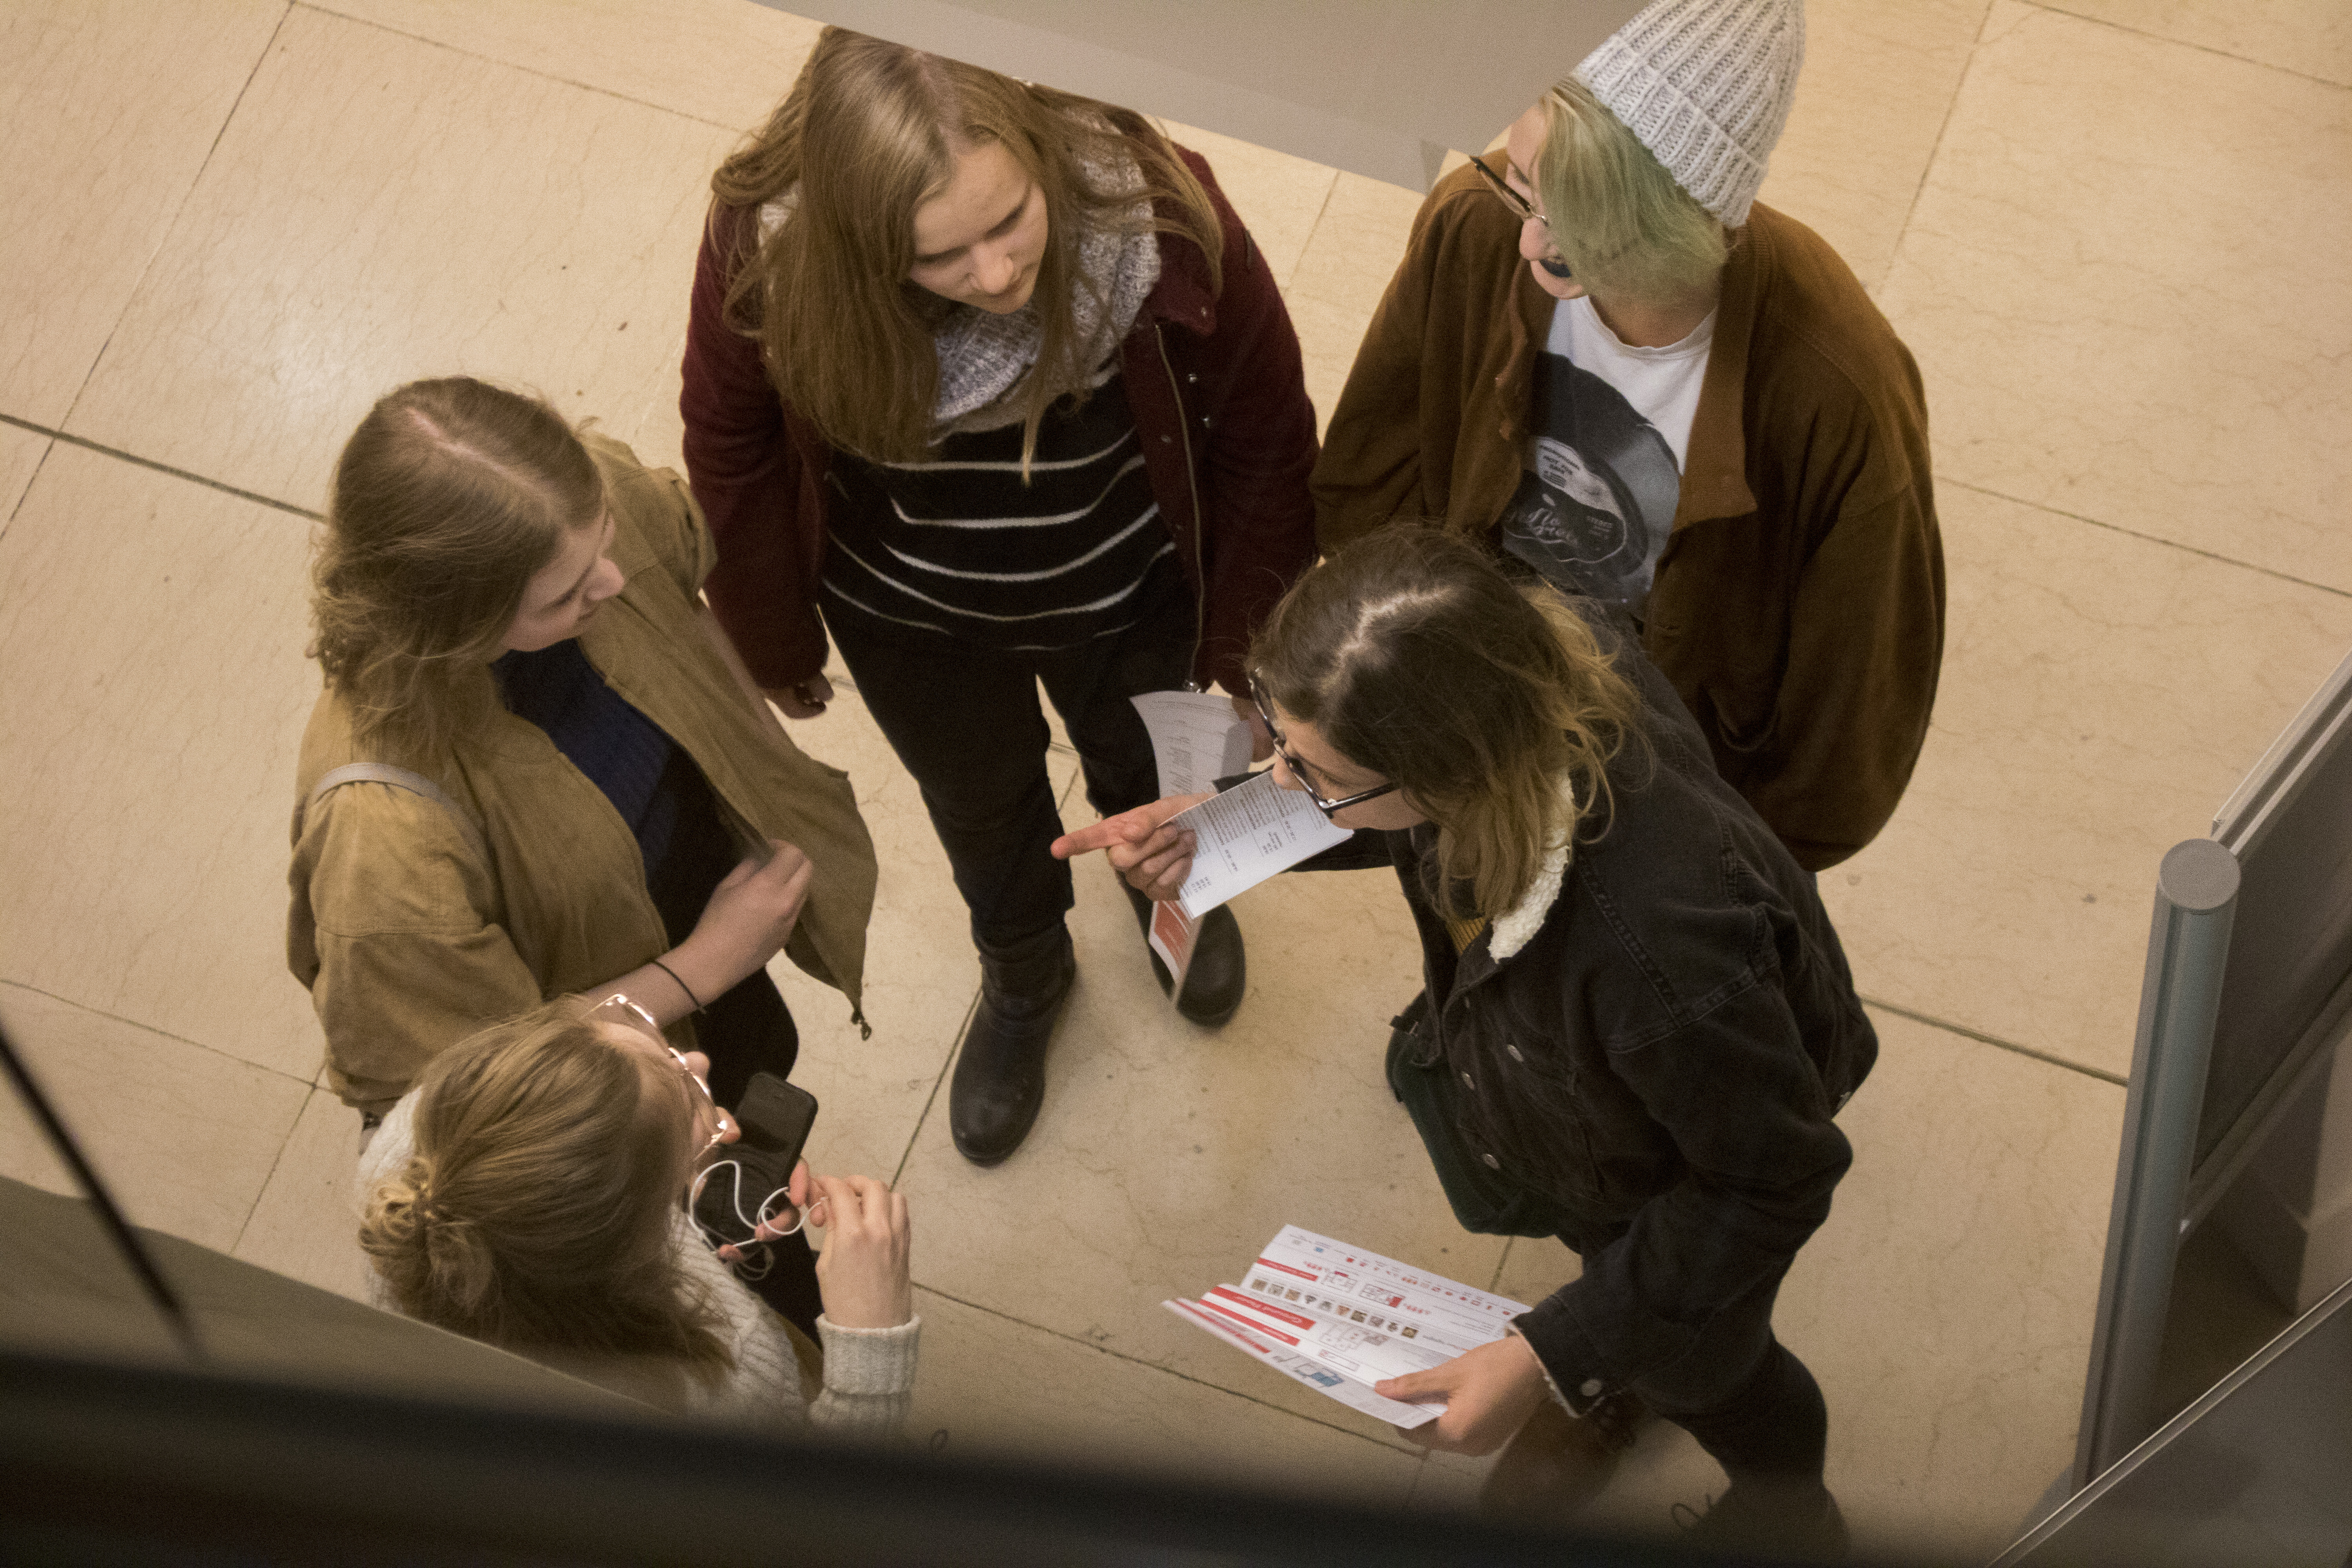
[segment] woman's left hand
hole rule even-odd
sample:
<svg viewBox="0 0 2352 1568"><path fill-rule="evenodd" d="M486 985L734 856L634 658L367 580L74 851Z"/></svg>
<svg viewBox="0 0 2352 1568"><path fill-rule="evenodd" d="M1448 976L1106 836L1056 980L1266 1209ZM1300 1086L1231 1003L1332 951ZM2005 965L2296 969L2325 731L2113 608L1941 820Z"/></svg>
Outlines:
<svg viewBox="0 0 2352 1568"><path fill-rule="evenodd" d="M910 1274L910 1232L906 1197L877 1179L861 1175L814 1177L819 1195L814 1206L823 1219L826 1243L816 1259L816 1271L824 1316L837 1327L856 1329L892 1328L909 1322L913 1316Z"/></svg>
<svg viewBox="0 0 2352 1568"><path fill-rule="evenodd" d="M1531 1347L1518 1335L1507 1335L1433 1368L1373 1384L1375 1394L1409 1404L1444 1401L1447 1408L1437 1419L1412 1429L1397 1428L1402 1436L1426 1447L1476 1456L1493 1453L1515 1436L1547 1394L1543 1370Z"/></svg>

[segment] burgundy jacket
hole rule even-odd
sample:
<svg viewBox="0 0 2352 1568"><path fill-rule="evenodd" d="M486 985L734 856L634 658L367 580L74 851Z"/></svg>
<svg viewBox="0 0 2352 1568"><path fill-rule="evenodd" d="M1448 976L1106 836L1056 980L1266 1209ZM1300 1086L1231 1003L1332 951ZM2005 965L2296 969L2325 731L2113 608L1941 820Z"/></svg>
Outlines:
<svg viewBox="0 0 2352 1568"><path fill-rule="evenodd" d="M1307 481L1317 457L1316 424L1295 332L1267 265L1198 153L1178 149L1208 194L1223 230L1223 290L1213 291L1205 258L1189 239L1160 234L1161 274L1119 350L1122 374L1159 510L1199 606L1193 680L1245 693L1243 664L1250 637L1271 606L1316 558L1315 513ZM697 268L683 374L684 457L719 554L705 587L713 610L761 685L775 689L805 680L822 670L829 645L814 606L828 536L826 473L835 453L813 426L782 402L765 373L758 342L729 328L722 312L737 236L753 210L719 208L708 226Z"/></svg>

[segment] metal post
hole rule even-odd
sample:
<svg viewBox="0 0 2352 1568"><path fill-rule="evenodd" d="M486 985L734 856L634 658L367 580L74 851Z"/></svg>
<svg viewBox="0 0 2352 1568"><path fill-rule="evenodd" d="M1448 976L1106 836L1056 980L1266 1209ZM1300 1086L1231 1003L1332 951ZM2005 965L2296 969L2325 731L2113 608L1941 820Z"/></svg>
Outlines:
<svg viewBox="0 0 2352 1568"><path fill-rule="evenodd" d="M2099 1300L2071 1489L2079 1490L2147 1436L2158 1425L2151 1403L2241 875L2237 858L2211 838L2176 844L2161 862Z"/></svg>

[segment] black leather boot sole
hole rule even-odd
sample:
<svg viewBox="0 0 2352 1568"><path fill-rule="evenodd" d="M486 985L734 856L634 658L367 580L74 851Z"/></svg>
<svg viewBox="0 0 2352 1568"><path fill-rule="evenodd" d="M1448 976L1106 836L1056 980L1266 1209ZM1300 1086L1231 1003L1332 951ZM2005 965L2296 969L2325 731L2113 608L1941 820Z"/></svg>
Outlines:
<svg viewBox="0 0 2352 1568"><path fill-rule="evenodd" d="M982 989L950 1079L950 1130L958 1151L975 1164L992 1165L1009 1156L1023 1142L1037 1117L1045 1093L1046 1054L1058 1013L1075 973L1074 952L1066 929L1059 928L1004 950L982 947Z"/></svg>
<svg viewBox="0 0 2352 1568"><path fill-rule="evenodd" d="M1182 994L1177 998L1178 1012L1191 1022L1212 1028L1226 1023L1239 1006L1246 987L1246 961L1241 933L1229 907L1221 905L1201 921L1193 954ZM1164 963L1148 942L1153 901L1122 879L1120 883L1133 908L1155 977L1164 994L1170 991L1172 979Z"/></svg>

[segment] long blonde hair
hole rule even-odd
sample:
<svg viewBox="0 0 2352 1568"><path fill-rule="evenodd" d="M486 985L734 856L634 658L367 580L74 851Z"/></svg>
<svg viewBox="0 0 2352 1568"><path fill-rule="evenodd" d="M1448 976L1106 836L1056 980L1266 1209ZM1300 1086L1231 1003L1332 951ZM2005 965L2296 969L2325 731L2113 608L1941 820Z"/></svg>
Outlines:
<svg viewBox="0 0 2352 1568"><path fill-rule="evenodd" d="M496 699L487 667L500 647L533 574L554 559L569 533L596 522L605 503L604 481L572 426L542 399L467 377L411 382L379 400L349 438L336 465L327 518L312 563L313 656L352 710L356 742L364 755L438 764L454 741L494 710Z"/></svg>
<svg viewBox="0 0 2352 1568"><path fill-rule="evenodd" d="M568 1358L663 1358L713 1381L731 1365L715 1307L688 1283L673 1252L672 1226L692 1144L682 1100L650 1081L636 1061L599 1035L578 999L563 997L481 1032L436 1057L420 1079L411 1158L369 1194L359 1240L404 1314L522 1353Z"/></svg>
<svg viewBox="0 0 2352 1568"><path fill-rule="evenodd" d="M1541 100L1548 133L1532 174L1555 246L1580 282L1658 303L1687 296L1710 287L1728 256L1729 237L1722 223L1689 195L1633 132L1584 85L1571 77L1558 83Z"/></svg>
<svg viewBox="0 0 2352 1568"><path fill-rule="evenodd" d="M911 281L914 212L951 179L960 149L1002 143L1043 193L1049 237L1033 298L1044 336L1024 408L1025 462L1045 411L1061 396L1083 394L1090 380L1071 303L1077 289L1104 292L1077 259L1086 231L1136 227L1128 213L1139 199L1152 203L1146 228L1190 238L1218 277L1223 233L1207 193L1163 135L1139 114L838 28L826 27L782 105L715 172L711 187L719 207L741 209L727 313L739 329L761 339L769 373L782 397L835 447L877 462L918 460L929 440L939 375L933 332L952 306ZM791 194L791 214L762 238L759 207ZM1140 169L1141 192L1101 183L1131 163Z"/></svg>
<svg viewBox="0 0 2352 1568"><path fill-rule="evenodd" d="M1641 700L1594 634L1550 587L1517 588L1475 544L1438 531L1394 525L1353 542L1306 574L1277 605L1252 647L1251 666L1267 697L1356 764L1387 776L1440 829L1430 897L1449 918L1505 913L1528 892L1550 851L1605 825L1612 801L1608 764L1628 741L1640 737Z"/></svg>

